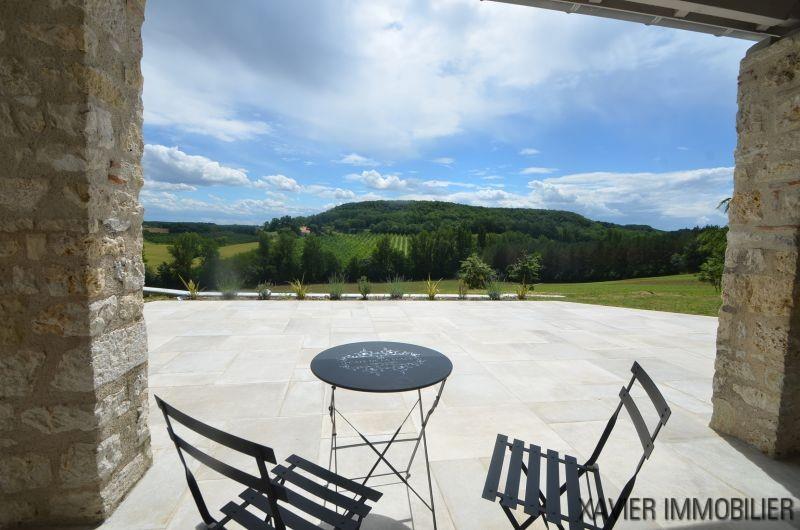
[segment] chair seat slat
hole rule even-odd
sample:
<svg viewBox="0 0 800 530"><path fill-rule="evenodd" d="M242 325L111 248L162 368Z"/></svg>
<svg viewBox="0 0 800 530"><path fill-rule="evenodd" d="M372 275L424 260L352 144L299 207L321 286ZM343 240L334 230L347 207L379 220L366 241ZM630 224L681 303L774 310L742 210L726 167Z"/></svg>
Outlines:
<svg viewBox="0 0 800 530"><path fill-rule="evenodd" d="M482 498L489 500L494 501L498 492L499 482L501 472L508 439L506 435L498 434L490 463L489 469L485 483Z"/></svg>
<svg viewBox="0 0 800 530"><path fill-rule="evenodd" d="M571 456L565 456L565 472L567 491L567 507L569 530L581 530L585 527L582 523L583 518L582 511L581 495L578 474L577 462L575 458Z"/></svg>
<svg viewBox="0 0 800 530"><path fill-rule="evenodd" d="M294 530L319 530L319 526L315 525L291 511L279 507L280 518L287 528ZM248 489L239 495L240 498L250 503L257 508L261 510L267 515L272 515L272 511L267 498L254 489Z"/></svg>
<svg viewBox="0 0 800 530"><path fill-rule="evenodd" d="M291 455L286 461L293 465L302 469L328 482L336 485L373 501L377 501L382 497L383 493L341 476L332 472L297 455Z"/></svg>
<svg viewBox="0 0 800 530"><path fill-rule="evenodd" d="M529 450L528 466L526 484L526 498L524 506L525 513L537 517L540 513L540 503L539 499L540 485L541 455L541 448L536 445L530 445Z"/></svg>
<svg viewBox="0 0 800 530"><path fill-rule="evenodd" d="M241 506L240 506L233 502L230 502L222 507L220 511L226 515L229 519L238 523L248 530L274 530L274 527L264 521L251 513Z"/></svg>
<svg viewBox="0 0 800 530"><path fill-rule="evenodd" d="M370 512L371 508L365 504L331 489L285 467L280 465L273 468L273 471L278 478L289 482L317 497L361 516L365 516Z"/></svg>
<svg viewBox="0 0 800 530"><path fill-rule="evenodd" d="M560 498L560 489L559 464L558 452L551 450L547 450L547 483L546 506L546 511L547 519L554 523L560 523L561 519Z"/></svg>
<svg viewBox="0 0 800 530"><path fill-rule="evenodd" d="M522 459L524 444L521 440L515 439L512 445L505 489L504 494L501 500L501 504L510 508L516 508L518 503L518 498L522 464Z"/></svg>

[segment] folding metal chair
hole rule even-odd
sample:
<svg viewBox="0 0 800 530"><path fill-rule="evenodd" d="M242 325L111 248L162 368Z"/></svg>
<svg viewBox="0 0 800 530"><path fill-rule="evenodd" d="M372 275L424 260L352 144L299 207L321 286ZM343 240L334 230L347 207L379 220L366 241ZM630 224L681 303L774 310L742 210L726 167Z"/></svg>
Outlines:
<svg viewBox="0 0 800 530"><path fill-rule="evenodd" d="M270 478L266 463L277 464L272 448L226 433L192 418L171 406L157 396L156 400L164 415L168 432L177 449L180 460L185 470L188 485L204 523L212 529L224 529L226 524L232 521L250 530L282 530L286 529L319 530L318 526L303 517L300 513L340 530L357 530L371 509L367 502L381 499L382 493L336 474L296 455L289 456L284 465L278 465L271 470L275 478ZM185 453L224 476L246 486L237 500L227 503L220 510L224 516L219 522L209 513L198 484L186 461ZM258 477L231 466L191 445L173 431L172 420L217 443L254 458L259 472ZM288 488L288 483L303 491L304 495ZM324 505L312 500L309 496L321 499ZM335 509L327 508L325 504L331 504ZM284 505L292 506L293 510L286 509Z"/></svg>
<svg viewBox="0 0 800 530"><path fill-rule="evenodd" d="M670 416L671 410L653 381L637 362L633 362L631 381L619 391L620 401L588 460L580 465L575 457L566 455L515 439L510 443L506 435L498 434L482 496L493 502L498 499L503 510L514 528L520 530L525 529L541 516L547 525L552 524L563 530L563 522L567 522L569 530L609 530L614 527L630 495L641 467L653 450L655 438ZM643 452L633 475L625 485L610 510L604 496L600 471L597 461L614 428L623 405L632 420L643 448ZM636 381L644 388L660 419L651 433L630 393ZM510 453L504 490L499 491L500 479L507 453ZM580 478L585 477L589 505L581 495ZM520 504L527 518L519 522L513 512ZM525 474L525 499L519 499L521 479ZM566 514L561 512L561 498L566 492ZM545 492L539 488L543 478ZM597 498L595 503L592 492L592 485ZM562 482L561 469L562 465L564 473Z"/></svg>

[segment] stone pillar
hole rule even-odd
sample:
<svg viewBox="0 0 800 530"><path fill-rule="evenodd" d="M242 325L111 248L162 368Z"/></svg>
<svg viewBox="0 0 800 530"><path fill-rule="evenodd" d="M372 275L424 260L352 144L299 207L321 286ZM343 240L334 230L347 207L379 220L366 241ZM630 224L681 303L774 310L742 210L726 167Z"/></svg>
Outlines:
<svg viewBox="0 0 800 530"><path fill-rule="evenodd" d="M48 527L99 521L108 516L151 463L147 422L147 387L146 338L142 312L141 209L137 199L142 180L141 28L145 0L3 0L0 4L0 528L20 524Z"/></svg>
<svg viewBox="0 0 800 530"><path fill-rule="evenodd" d="M730 227L723 285L723 306L720 313L711 426L721 432L740 438L772 456L785 457L800 452L800 258L798 254L800 243L800 33L771 44L756 44L741 62L739 86L738 140L734 192L730 207Z"/></svg>

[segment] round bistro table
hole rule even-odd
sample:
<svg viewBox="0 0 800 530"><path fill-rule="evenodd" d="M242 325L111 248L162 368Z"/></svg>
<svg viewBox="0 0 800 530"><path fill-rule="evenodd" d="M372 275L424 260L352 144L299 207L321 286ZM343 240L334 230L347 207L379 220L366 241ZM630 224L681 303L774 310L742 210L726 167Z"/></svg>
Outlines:
<svg viewBox="0 0 800 530"><path fill-rule="evenodd" d="M434 529L437 528L427 443L425 431L429 420L439 401L446 381L452 371L452 363L445 355L433 349L406 343L378 341L352 343L336 346L323 351L312 359L310 367L315 376L332 387L329 413L332 425L332 431L329 464L338 474L338 459L336 455L339 450L367 446L377 455L377 459L366 476L354 478L365 484L372 478L394 474L409 488L432 513ZM367 393L387 393L416 391L418 398L394 433L388 441L371 441L363 434L336 408L335 393L337 388ZM409 483L410 469L421 443L423 447L427 475L429 494L427 501ZM414 446L410 459L402 472L385 457L392 443L413 442ZM336 425L337 416L353 428L363 442L338 446L336 438L337 434ZM421 426L418 436L407 438L397 438L403 427L415 409L419 411ZM439 384L439 388L430 409L424 413L421 389ZM375 475L375 471L382 461L392 472Z"/></svg>

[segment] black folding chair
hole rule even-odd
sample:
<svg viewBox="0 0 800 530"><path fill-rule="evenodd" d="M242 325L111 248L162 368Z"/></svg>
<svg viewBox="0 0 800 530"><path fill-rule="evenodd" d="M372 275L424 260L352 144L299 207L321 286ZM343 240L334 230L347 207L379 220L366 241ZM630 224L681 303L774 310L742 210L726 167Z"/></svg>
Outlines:
<svg viewBox="0 0 800 530"><path fill-rule="evenodd" d="M192 418L171 406L156 396L156 401L163 412L170 437L175 444L186 474L188 485L204 523L211 528L224 529L226 523L232 521L250 530L319 529L316 525L300 515L300 512L340 530L357 530L371 509L366 502L379 500L382 493L336 474L296 455L289 456L284 465L278 465L271 470L275 478L270 478L266 463L276 464L274 451L270 448L221 431ZM220 509L224 517L218 521L209 513L197 482L186 461L184 453L221 474L246 486L236 502L229 502ZM173 431L172 419L189 429L219 444L254 458L259 472L259 477L231 466L191 445ZM325 503L321 504L287 487L288 483ZM291 506L295 510L287 510L284 505ZM334 509L329 508L324 505L329 503Z"/></svg>
<svg viewBox="0 0 800 530"><path fill-rule="evenodd" d="M563 530L565 521L570 530L608 530L614 527L630 495L641 467L653 450L655 438L670 416L671 410L653 381L637 362L631 368L633 375L627 386L620 390L620 402L607 424L593 452L585 463L579 464L575 457L544 449L534 444L527 445L516 438L511 444L506 435L498 434L482 496L493 502L499 498L501 507L515 529L522 530L541 517L549 528L550 523ZM633 475L627 482L610 511L605 499L597 460L613 430L623 405L630 416L644 450ZM660 419L651 433L639 409L629 393L637 380L646 392ZM506 453L510 453L504 490L498 490ZM527 518L519 522L512 511L521 505ZM519 499L521 475L525 474L525 499ZM585 477L588 505L581 493L580 477ZM561 497L566 493L566 513L562 514ZM561 482L560 467L564 467L564 483ZM544 492L540 489L541 479L545 480ZM598 500L593 499L592 484Z"/></svg>

